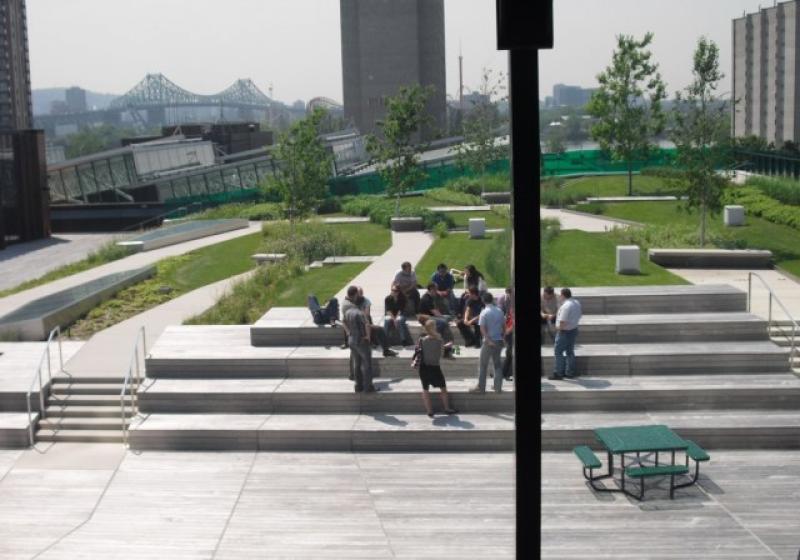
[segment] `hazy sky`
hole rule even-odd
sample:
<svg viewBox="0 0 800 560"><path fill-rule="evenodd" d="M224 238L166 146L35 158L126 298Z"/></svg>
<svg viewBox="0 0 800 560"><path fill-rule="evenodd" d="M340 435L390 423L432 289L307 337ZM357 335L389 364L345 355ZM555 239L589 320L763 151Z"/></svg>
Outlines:
<svg viewBox="0 0 800 560"><path fill-rule="evenodd" d="M242 77L250 77L266 94L271 83L277 99L287 102L322 95L342 101L339 0L27 0L33 88L77 85L98 92L123 93L149 72L162 72L179 85L197 93L216 93ZM731 19L757 9L762 0L555 0L555 49L541 54L541 98L551 93L554 82L592 87L596 74L608 64L617 33L641 35L647 29L655 32L653 50L670 93L688 83L692 51L697 38L704 33L720 45L723 70L730 75ZM457 94L459 44L464 56L465 86L478 87L482 66L505 72L507 65L506 53L495 51L495 0L445 0L447 76L448 94ZM720 91L730 90L727 77Z"/></svg>

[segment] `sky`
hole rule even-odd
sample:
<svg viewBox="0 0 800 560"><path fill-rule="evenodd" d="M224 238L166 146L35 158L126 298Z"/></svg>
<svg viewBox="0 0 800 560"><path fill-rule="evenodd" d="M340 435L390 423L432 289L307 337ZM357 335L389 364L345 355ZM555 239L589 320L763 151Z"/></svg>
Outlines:
<svg viewBox="0 0 800 560"><path fill-rule="evenodd" d="M289 103L318 96L342 100L339 0L27 0L32 83L34 88L79 86L93 91L122 94L148 73L162 72L175 83L197 94L218 93L239 78L251 78L267 94L271 85L276 99ZM731 41L731 20L768 3L764 0L554 0L555 48L540 54L540 98L551 94L554 83L593 87L596 75L609 63L617 33L641 35L648 30L656 33L652 49L670 93L689 83L692 51L698 37L705 35L719 44L721 64L726 76L718 91L730 91ZM507 72L507 53L496 51L495 0L445 0L445 29L448 95L458 96L458 51L464 55L464 86L477 89L483 68Z"/></svg>

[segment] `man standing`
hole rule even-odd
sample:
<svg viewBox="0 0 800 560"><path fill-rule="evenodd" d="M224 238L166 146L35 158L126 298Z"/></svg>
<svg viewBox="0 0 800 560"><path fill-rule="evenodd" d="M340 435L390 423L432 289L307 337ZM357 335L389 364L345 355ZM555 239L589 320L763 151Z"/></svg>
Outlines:
<svg viewBox="0 0 800 560"><path fill-rule="evenodd" d="M431 276L431 282L435 283L437 295L447 302L448 310L450 315L455 315L458 307L458 302L453 291L455 281L446 264L442 263L437 266L437 271Z"/></svg>
<svg viewBox="0 0 800 560"><path fill-rule="evenodd" d="M398 286L403 294L412 302L413 308L412 313L416 314L419 306L420 296L418 290L418 283L416 274L413 270L411 263L406 261L402 263L401 268L395 275L392 286Z"/></svg>
<svg viewBox="0 0 800 560"><path fill-rule="evenodd" d="M347 328L351 368L355 378L355 392L363 392L367 393L374 392L375 388L372 381L371 346L367 322L364 314L358 305L363 303L357 295L353 307L349 307L344 316L344 322Z"/></svg>
<svg viewBox="0 0 800 560"><path fill-rule="evenodd" d="M556 318L556 325L557 333L555 339L554 350L555 356L554 373L547 379L556 380L578 377L574 349L578 331L578 325L582 315L582 310L579 302L573 299L570 288L562 288L559 299L561 304L558 310Z"/></svg>
<svg viewBox="0 0 800 560"><path fill-rule="evenodd" d="M558 301L553 287L548 286L544 288L541 298L540 308L541 324L541 339L543 343L548 337L552 338L553 334L551 331L551 327L554 323L558 309Z"/></svg>
<svg viewBox="0 0 800 560"><path fill-rule="evenodd" d="M480 313L478 321L480 328L483 342L481 348L479 364L479 375L478 384L469 390L470 393L484 393L489 362L491 359L494 372L494 392L501 392L503 380L501 354L503 348L505 324L505 318L502 312L494 303L492 294L487 291L481 296L485 307Z"/></svg>

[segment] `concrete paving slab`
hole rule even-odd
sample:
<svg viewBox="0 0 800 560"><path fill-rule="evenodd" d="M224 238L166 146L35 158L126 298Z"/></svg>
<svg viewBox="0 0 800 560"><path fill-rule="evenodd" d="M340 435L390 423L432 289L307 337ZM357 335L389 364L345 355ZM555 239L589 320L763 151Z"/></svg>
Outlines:
<svg viewBox="0 0 800 560"><path fill-rule="evenodd" d="M589 232L605 232L617 227L629 227L625 224L612 220L581 214L563 211L558 209L540 208L540 214L542 219L557 219L561 224L561 230L579 230Z"/></svg>

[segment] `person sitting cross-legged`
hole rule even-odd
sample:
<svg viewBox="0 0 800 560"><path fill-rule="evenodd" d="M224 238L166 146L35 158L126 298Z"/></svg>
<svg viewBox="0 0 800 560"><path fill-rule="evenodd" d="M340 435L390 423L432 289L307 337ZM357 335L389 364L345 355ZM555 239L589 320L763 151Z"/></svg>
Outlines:
<svg viewBox="0 0 800 560"><path fill-rule="evenodd" d="M477 287L470 287L467 293L467 298L464 303L464 312L463 317L457 320L457 326L463 337L467 346L481 347L481 335L480 328L478 323L480 314L484 307Z"/></svg>
<svg viewBox="0 0 800 560"><path fill-rule="evenodd" d="M405 296L397 285L393 285L390 294L385 298L384 305L385 311L384 328L387 334L394 328L399 333L402 346L413 346L414 344L407 326L405 312L407 301Z"/></svg>
<svg viewBox="0 0 800 560"><path fill-rule="evenodd" d="M453 290L455 282L453 274L448 269L446 264L442 263L437 266L437 271L431 277L431 282L435 283L437 295L444 301L448 309L447 314L455 316L458 309L458 301Z"/></svg>
<svg viewBox="0 0 800 560"><path fill-rule="evenodd" d="M431 419L434 415L428 387L432 386L440 388L442 404L444 408L444 413L453 414L459 412L450 406L445 379L441 369L440 360L443 349L443 342L432 321L427 321L424 327L425 333L419 340L415 349L414 361L419 370L419 375L423 390L422 399L427 414Z"/></svg>

